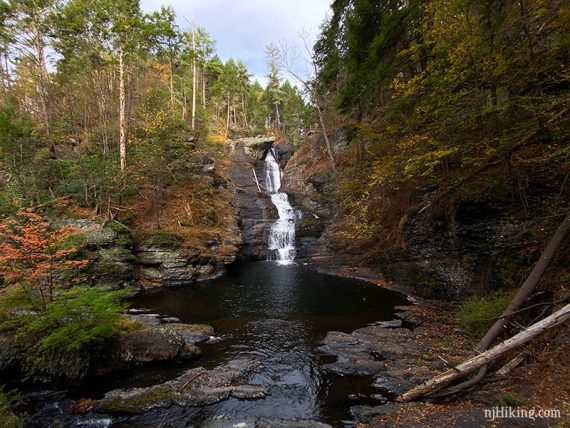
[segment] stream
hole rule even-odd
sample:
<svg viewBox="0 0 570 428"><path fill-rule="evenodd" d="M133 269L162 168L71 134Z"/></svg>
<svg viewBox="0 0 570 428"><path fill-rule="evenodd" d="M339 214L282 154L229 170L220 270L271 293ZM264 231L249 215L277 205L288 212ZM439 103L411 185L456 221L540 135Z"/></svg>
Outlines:
<svg viewBox="0 0 570 428"><path fill-rule="evenodd" d="M340 421L349 419L348 408L356 403L348 397L353 394L371 395L370 379L358 377L343 377L326 373L321 366L329 361L316 351L329 330L349 332L376 321L394 319L394 306L409 303L402 295L359 280L326 275L297 264L282 265L273 261L240 262L230 267L226 275L220 278L190 285L149 290L141 294L133 303L134 308L147 308L159 313L177 317L184 323L204 323L213 326L216 335L222 339L202 346L203 353L199 361L176 364L155 364L104 378L89 385L89 394L96 399L111 389L150 386L173 378L189 368L201 366L211 368L242 356L253 357L263 363L263 369L251 377L249 384L265 386L271 393L267 397L255 400L241 400L233 398L208 406L190 409L181 409L170 415L174 420L179 419L180 426L237 426L253 426L253 422L259 418L286 420L317 420L338 426ZM164 415L164 409L146 414L114 419L113 426L157 426Z"/></svg>
<svg viewBox="0 0 570 428"><path fill-rule="evenodd" d="M317 427L321 421L338 427L351 419L349 409L356 404L375 404L370 377L332 375L322 367L334 360L317 352L329 331L350 332L375 322L394 320L396 306L410 304L403 295L360 280L323 274L295 262L295 226L301 213L289 203L287 193L280 191L283 172L278 164L278 153L272 148L266 153L264 186L277 210L278 218L269 229L267 245L274 260L241 262L230 265L226 274L219 278L191 284L150 289L141 292L132 303L133 308L177 318L183 323L213 326L216 337L201 345L202 355L197 361L147 364L133 369L94 378L73 393L73 398L101 399L109 391L151 387L174 379L193 368L215 369L236 361L256 360L260 363L258 370L249 375L248 384L262 389L268 393L253 399L231 397L212 404L197 406L148 407L144 413L127 416L99 414L69 421L69 426L158 427L164 426L253 427L262 420L262 426ZM56 402L54 412L60 411Z"/></svg>

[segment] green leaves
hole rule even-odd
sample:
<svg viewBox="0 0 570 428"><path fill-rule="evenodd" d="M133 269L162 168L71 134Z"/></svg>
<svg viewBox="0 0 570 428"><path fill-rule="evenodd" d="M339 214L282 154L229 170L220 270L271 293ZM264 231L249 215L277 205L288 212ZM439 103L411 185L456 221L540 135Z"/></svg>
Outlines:
<svg viewBox="0 0 570 428"><path fill-rule="evenodd" d="M22 331L26 334L40 334L41 338L37 343L38 350L43 351L55 349L61 349L72 352L79 351L96 344L110 337L113 333L114 326L118 320L121 313L125 310L126 306L121 300L127 294L127 290L114 291L97 288L74 287L74 288L60 295L48 305L46 311L35 317L31 321Z"/></svg>

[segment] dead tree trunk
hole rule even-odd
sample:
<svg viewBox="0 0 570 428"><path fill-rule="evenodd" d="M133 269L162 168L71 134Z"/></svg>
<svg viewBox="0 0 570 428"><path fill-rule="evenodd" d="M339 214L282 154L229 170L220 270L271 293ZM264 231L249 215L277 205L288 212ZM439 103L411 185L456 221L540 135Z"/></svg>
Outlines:
<svg viewBox="0 0 570 428"><path fill-rule="evenodd" d="M476 349L479 353L487 350L506 328L512 318L519 308L528 300L552 259L556 251L563 241L570 230L570 214L568 214L563 221L549 242L545 250L529 275L499 319L495 323L488 331L478 344ZM487 372L487 367L483 366L473 378L449 388L440 395L450 395L469 388L480 382L485 376Z"/></svg>
<svg viewBox="0 0 570 428"><path fill-rule="evenodd" d="M120 163L121 172L124 173L126 166L126 146L127 136L126 113L126 95L125 82L124 59L124 54L122 46L119 50L119 135Z"/></svg>
<svg viewBox="0 0 570 428"><path fill-rule="evenodd" d="M409 402L430 394L444 387L454 380L458 379L491 362L508 352L526 343L535 337L556 326L561 324L570 319L570 304L568 304L561 309L542 320L532 325L523 331L511 338L486 351L431 379L401 395L396 401Z"/></svg>

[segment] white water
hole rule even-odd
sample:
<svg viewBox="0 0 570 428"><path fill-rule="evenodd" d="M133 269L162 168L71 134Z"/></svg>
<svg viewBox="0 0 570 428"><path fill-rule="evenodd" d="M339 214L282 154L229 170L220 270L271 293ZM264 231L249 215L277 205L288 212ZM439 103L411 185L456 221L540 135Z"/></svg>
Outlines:
<svg viewBox="0 0 570 428"><path fill-rule="evenodd" d="M277 161L274 149L270 149L266 155L265 164L265 179L266 187L270 194L272 202L277 209L279 218L271 227L268 242L268 246L270 250L275 250L278 264L291 264L296 256L295 243L295 221L298 215L296 210L289 203L287 194L279 191L281 184L282 171Z"/></svg>

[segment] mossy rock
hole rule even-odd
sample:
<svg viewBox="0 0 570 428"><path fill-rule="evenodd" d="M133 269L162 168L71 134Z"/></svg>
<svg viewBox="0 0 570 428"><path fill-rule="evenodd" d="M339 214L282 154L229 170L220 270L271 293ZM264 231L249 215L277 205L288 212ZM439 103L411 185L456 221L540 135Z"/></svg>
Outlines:
<svg viewBox="0 0 570 428"><path fill-rule="evenodd" d="M165 407L172 404L172 397L173 393L172 389L169 385L165 384L150 388L146 388L134 389L126 393L121 391L108 393L101 401L99 407L108 412L115 413L140 413L154 407Z"/></svg>
<svg viewBox="0 0 570 428"><path fill-rule="evenodd" d="M169 232L163 231L159 231L154 233L145 239L143 243L146 245L174 249L182 248L183 238L175 234Z"/></svg>

